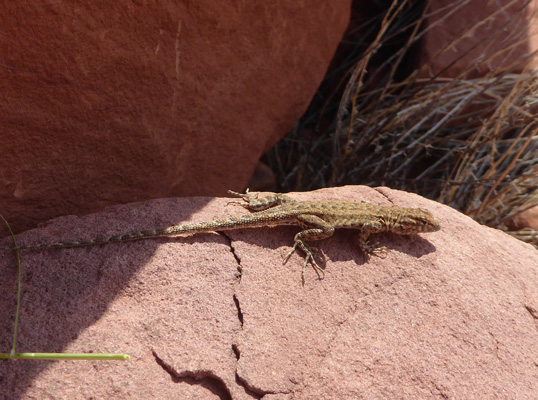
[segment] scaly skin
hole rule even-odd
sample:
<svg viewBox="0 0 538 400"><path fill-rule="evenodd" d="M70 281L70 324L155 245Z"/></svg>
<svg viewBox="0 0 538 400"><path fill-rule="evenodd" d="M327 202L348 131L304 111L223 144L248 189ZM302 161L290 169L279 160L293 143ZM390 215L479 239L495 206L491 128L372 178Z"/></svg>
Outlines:
<svg viewBox="0 0 538 400"><path fill-rule="evenodd" d="M427 210L418 208L385 207L364 202L341 201L337 200L325 201L296 201L282 194L275 194L258 199L247 191L243 194L230 191L231 194L241 197L245 203L232 201L254 212L249 214L212 221L172 226L162 229L140 231L106 238L98 238L90 240L17 247L21 250L78 247L160 237L169 237L215 231L224 231L248 228L259 228L283 225L299 225L303 230L295 235L293 248L285 258L284 263L298 247L306 254L302 275L304 280L305 269L309 261L320 274L324 276L324 271L318 265L315 259L313 249L305 242L319 240L331 237L336 229L354 229L359 231L359 245L366 254L381 254L386 252L386 247L376 248L369 246L367 242L370 235L385 232L391 232L402 235L439 231L440 225Z"/></svg>

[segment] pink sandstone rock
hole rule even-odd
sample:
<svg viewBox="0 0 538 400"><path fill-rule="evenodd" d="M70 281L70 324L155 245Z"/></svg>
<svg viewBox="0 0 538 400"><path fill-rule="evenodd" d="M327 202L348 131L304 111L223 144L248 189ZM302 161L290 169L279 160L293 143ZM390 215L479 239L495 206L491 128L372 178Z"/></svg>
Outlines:
<svg viewBox="0 0 538 400"><path fill-rule="evenodd" d="M18 347L19 352L117 352L132 355L129 361L72 361L50 362L12 360L0 362L0 381L5 398L133 399L154 398L195 399L314 399L386 398L425 399L535 399L538 391L538 251L497 230L485 227L450 208L410 193L387 189L352 186L291 195L296 199L322 200L341 199L429 209L443 225L439 232L406 237L382 233L372 239L390 250L385 258L374 257L369 260L359 251L353 231L338 230L333 237L318 243L325 262L325 278L320 281L309 266L304 287L301 283L302 254L294 254L284 266L281 260L289 250L298 227L250 229L172 239L154 239L90 247L22 252L23 292ZM241 207L226 206L228 199L185 198L150 201L112 207L85 217L68 216L52 220L17 237L20 245L90 238L193 221L202 221L245 213ZM15 308L17 274L12 253L0 253L1 276L0 281L0 352L9 352ZM10 246L10 238L3 239L0 246Z"/></svg>
<svg viewBox="0 0 538 400"><path fill-rule="evenodd" d="M533 230L538 231L538 206L535 206L518 214L513 218L506 222L507 226L512 230L518 230L522 229L529 228Z"/></svg>
<svg viewBox="0 0 538 400"><path fill-rule="evenodd" d="M511 66L518 65L512 72L522 72L530 56L538 50L538 0L501 0L492 2L479 0L473 0L465 2L456 2L448 0L436 0L431 2L430 15L427 34L423 37L422 64L427 63L428 67L422 74L429 77L436 75L455 77L468 69L471 73L471 77L482 76ZM538 60L535 55L531 64L534 69L538 69Z"/></svg>
<svg viewBox="0 0 538 400"><path fill-rule="evenodd" d="M285 135L304 112L321 81L348 23L351 0L262 2L162 0L155 2L117 0L113 2L17 2L4 3L0 17L2 32L0 39L0 76L2 99L0 110L0 141L2 152L0 159L0 209L16 231L23 231L56 216L94 212L110 205L162 197L224 194L230 187L239 190L245 187L261 155ZM0 235L7 235L3 226Z"/></svg>

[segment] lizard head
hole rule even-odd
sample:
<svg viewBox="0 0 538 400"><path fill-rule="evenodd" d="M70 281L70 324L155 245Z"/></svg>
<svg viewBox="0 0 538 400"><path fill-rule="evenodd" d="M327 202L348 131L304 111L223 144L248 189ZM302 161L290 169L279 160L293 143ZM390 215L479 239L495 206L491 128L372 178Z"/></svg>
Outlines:
<svg viewBox="0 0 538 400"><path fill-rule="evenodd" d="M391 227L393 232L399 234L409 234L433 232L440 230L441 227L439 223L431 214L428 210L417 208L411 208L407 209L402 209L395 217Z"/></svg>

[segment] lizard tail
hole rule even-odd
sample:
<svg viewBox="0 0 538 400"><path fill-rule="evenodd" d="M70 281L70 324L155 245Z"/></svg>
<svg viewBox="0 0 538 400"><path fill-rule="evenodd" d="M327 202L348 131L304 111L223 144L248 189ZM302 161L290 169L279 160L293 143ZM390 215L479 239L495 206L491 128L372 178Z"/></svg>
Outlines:
<svg viewBox="0 0 538 400"><path fill-rule="evenodd" d="M89 240L84 240L33 245L24 246L18 246L17 250L26 250L30 249L35 250L62 248L69 248L91 246L120 242L162 237L171 237L186 234L193 234L207 232L222 231L245 228L263 227L276 225L278 221L263 213L263 215L259 214L256 219L252 217L259 213L253 213L240 216L206 222L178 225L161 229L147 230L124 234L115 235L110 237L102 237ZM0 248L1 251L10 251L15 250L14 248Z"/></svg>

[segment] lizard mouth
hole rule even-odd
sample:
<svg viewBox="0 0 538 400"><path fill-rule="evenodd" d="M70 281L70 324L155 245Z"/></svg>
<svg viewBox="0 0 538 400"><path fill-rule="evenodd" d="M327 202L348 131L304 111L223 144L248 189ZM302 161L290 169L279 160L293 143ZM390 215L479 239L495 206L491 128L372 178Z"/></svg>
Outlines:
<svg viewBox="0 0 538 400"><path fill-rule="evenodd" d="M434 222L430 222L422 227L424 228L423 232L432 232L439 231L441 228L439 222L435 221Z"/></svg>

